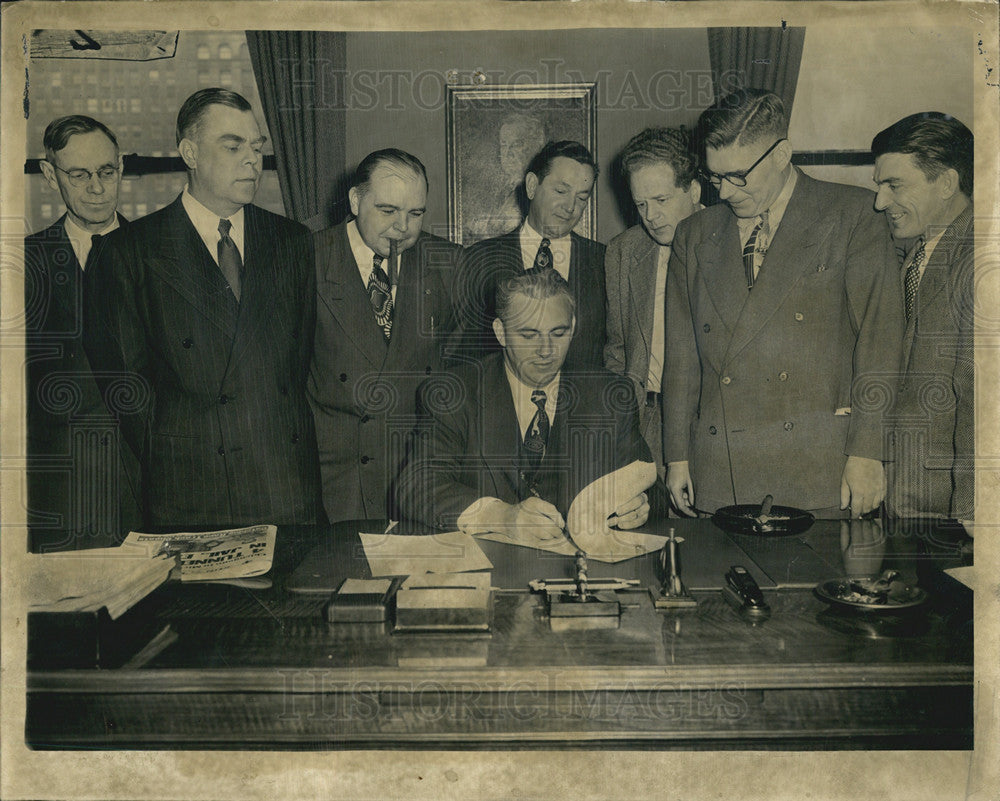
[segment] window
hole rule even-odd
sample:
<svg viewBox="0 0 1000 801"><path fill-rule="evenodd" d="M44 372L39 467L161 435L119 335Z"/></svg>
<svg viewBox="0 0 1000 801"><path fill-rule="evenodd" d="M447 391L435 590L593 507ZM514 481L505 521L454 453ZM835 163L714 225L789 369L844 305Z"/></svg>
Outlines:
<svg viewBox="0 0 1000 801"><path fill-rule="evenodd" d="M91 98L86 101L86 106L88 113L98 113L98 100L95 98Z"/></svg>
<svg viewBox="0 0 1000 801"><path fill-rule="evenodd" d="M208 46L204 44L198 46L196 53L196 58L199 60L208 60L211 56L210 51Z"/></svg>
<svg viewBox="0 0 1000 801"><path fill-rule="evenodd" d="M233 56L232 48L228 44L224 43L219 47L218 58L222 60L231 60Z"/></svg>

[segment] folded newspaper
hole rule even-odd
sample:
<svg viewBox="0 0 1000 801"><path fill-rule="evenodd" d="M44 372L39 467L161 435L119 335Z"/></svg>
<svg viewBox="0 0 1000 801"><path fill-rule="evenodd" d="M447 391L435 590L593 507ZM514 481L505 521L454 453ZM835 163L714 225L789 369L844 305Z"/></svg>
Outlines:
<svg viewBox="0 0 1000 801"><path fill-rule="evenodd" d="M28 609L33 612L91 612L106 607L110 618L116 619L169 578L173 570L178 570L180 581L247 581L271 570L277 527L270 525L260 525L244 528L209 532L160 535L131 532L119 547L28 555L28 584L32 598Z"/></svg>
<svg viewBox="0 0 1000 801"><path fill-rule="evenodd" d="M130 532L122 546L144 547L149 555L164 554L179 557L179 577L182 582L201 581L240 580L269 572L273 560L277 528L273 525L258 525L243 528L196 533L150 534Z"/></svg>

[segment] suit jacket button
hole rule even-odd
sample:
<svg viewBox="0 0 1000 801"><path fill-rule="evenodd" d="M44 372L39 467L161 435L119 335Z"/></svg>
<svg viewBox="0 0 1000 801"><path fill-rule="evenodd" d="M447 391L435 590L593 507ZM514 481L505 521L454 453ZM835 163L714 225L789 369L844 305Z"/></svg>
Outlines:
<svg viewBox="0 0 1000 801"><path fill-rule="evenodd" d="M794 318L795 320L800 322L804 320L804 315L801 313L795 313Z"/></svg>
<svg viewBox="0 0 1000 801"><path fill-rule="evenodd" d="M342 373L338 376L341 382L346 382L348 378L348 377L346 373Z"/></svg>
<svg viewBox="0 0 1000 801"><path fill-rule="evenodd" d="M711 328L710 324L706 323L705 323L703 327L704 332L706 333L710 332Z"/></svg>
<svg viewBox="0 0 1000 801"><path fill-rule="evenodd" d="M787 381L788 377L788 373L785 371L781 371L778 375L779 380L782 381Z"/></svg>
<svg viewBox="0 0 1000 801"><path fill-rule="evenodd" d="M292 437L291 438L291 442L296 445L299 441L299 436L297 433L293 433Z"/></svg>
<svg viewBox="0 0 1000 801"><path fill-rule="evenodd" d="M729 385L732 381L731 377L727 376L726 376L722 378L722 383L725 385Z"/></svg>
<svg viewBox="0 0 1000 801"><path fill-rule="evenodd" d="M223 446L219 446L217 451L220 456L225 454L225 449Z"/></svg>
<svg viewBox="0 0 1000 801"><path fill-rule="evenodd" d="M366 423L370 420L370 416L367 414L365 414L361 416L360 421L362 424Z"/></svg>
<svg viewBox="0 0 1000 801"><path fill-rule="evenodd" d="M185 338L182 342L182 346L186 349L190 349L193 345L193 340L190 338Z"/></svg>
<svg viewBox="0 0 1000 801"><path fill-rule="evenodd" d="M709 428L709 432L712 436L717 434L717 428L714 426L710 426Z"/></svg>
<svg viewBox="0 0 1000 801"><path fill-rule="evenodd" d="M370 460L371 459L367 456L362 456L360 459L361 464L366 465Z"/></svg>
<svg viewBox="0 0 1000 801"><path fill-rule="evenodd" d="M287 386L284 386L280 387L280 393L283 397L288 395L288 388Z"/></svg>
<svg viewBox="0 0 1000 801"><path fill-rule="evenodd" d="M425 369L425 374L430 375L432 372L432 367L430 366L426 366Z"/></svg>
<svg viewBox="0 0 1000 801"><path fill-rule="evenodd" d="M785 422L783 426L784 430L788 431L792 430L794 425L792 422L788 421L789 422Z"/></svg>

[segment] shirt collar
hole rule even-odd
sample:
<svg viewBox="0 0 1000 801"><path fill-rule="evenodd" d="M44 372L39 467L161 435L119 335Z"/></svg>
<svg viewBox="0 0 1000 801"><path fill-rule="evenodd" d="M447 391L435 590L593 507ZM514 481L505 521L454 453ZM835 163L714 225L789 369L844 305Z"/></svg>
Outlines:
<svg viewBox="0 0 1000 801"><path fill-rule="evenodd" d="M193 196L186 185L182 197L182 204L192 223L210 251L215 254L217 244L220 238L220 234L218 230L220 219L227 219L232 225L230 235L241 254L243 254L244 232L244 206L228 218L221 218Z"/></svg>
<svg viewBox="0 0 1000 801"><path fill-rule="evenodd" d="M67 212L64 221L64 228L66 235L72 242L76 241L90 243L94 235L104 236L119 227L119 220L116 211L110 222L100 232L92 232L88 231L77 224Z"/></svg>
<svg viewBox="0 0 1000 801"><path fill-rule="evenodd" d="M792 166L786 179L785 183L776 199L767 210L768 220L768 228L772 234L780 224L797 181L797 169ZM738 227L744 232L755 227L761 215L754 217L737 219Z"/></svg>

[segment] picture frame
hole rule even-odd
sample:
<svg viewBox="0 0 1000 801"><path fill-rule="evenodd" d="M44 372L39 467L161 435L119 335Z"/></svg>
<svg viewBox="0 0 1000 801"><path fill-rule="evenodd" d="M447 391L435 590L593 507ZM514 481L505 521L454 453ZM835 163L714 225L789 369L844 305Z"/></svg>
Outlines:
<svg viewBox="0 0 1000 801"><path fill-rule="evenodd" d="M527 206L523 186L525 170L531 158L548 141L574 140L586 145L593 155L597 152L596 83L564 83L560 84L449 86L446 99L447 126L446 131L449 229L454 240L464 246L511 231L520 224ZM597 217L595 193L575 230L580 235L596 239Z"/></svg>

